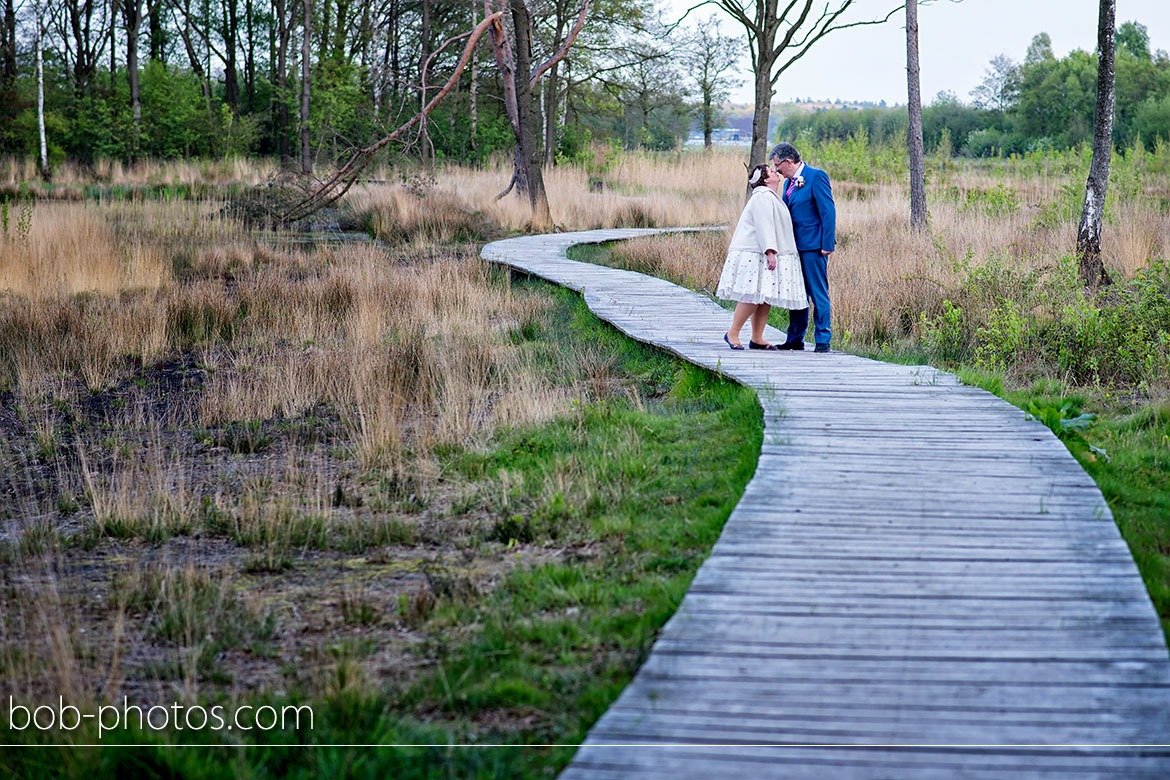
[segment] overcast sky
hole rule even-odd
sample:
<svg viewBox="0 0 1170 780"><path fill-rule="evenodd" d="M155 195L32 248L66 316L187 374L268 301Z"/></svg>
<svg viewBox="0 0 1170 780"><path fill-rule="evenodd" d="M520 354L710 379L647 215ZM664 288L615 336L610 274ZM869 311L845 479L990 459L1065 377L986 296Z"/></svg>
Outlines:
<svg viewBox="0 0 1170 780"><path fill-rule="evenodd" d="M970 91L981 81L990 59L999 53L1021 62L1033 35L1048 32L1058 58L1075 49L1095 50L1099 0L937 0L919 7L921 90L924 104L929 104L939 91L954 91L963 102L970 102ZM837 31L825 37L802 58L781 75L776 84L776 101L789 101L798 98L882 101L905 104L907 97L905 66L906 49L904 12L899 12L885 24ZM1152 50L1170 49L1170 0L1117 0L1117 23L1134 20L1147 26ZM741 76L746 83L732 94L733 103L749 103L754 101L743 30L728 16L709 5L691 13L688 19L718 15L727 34L739 34L745 52ZM855 19L880 17L897 3L888 0L858 0ZM671 0L658 6L665 13L674 8L674 19L695 2Z"/></svg>

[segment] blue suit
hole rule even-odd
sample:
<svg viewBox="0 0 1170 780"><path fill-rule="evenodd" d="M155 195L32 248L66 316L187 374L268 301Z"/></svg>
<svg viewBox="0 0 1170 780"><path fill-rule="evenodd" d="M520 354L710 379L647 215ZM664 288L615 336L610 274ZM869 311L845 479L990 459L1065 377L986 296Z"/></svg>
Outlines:
<svg viewBox="0 0 1170 780"><path fill-rule="evenodd" d="M792 194L788 195L788 179L782 185L783 198L790 211L797 248L800 254L806 289L814 310L814 336L816 344L828 345L831 337L830 324L831 310L828 291L827 258L821 251L835 251L835 208L828 175L823 171L805 164L799 175L804 179L804 186L792 188ZM787 332L787 343L802 342L808 326L809 312L808 308L790 312L790 322Z"/></svg>

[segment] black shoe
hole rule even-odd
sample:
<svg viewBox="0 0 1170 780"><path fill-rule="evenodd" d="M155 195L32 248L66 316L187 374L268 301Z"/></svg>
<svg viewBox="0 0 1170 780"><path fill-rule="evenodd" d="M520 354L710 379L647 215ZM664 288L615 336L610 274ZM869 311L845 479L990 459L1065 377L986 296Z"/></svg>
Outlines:
<svg viewBox="0 0 1170 780"><path fill-rule="evenodd" d="M830 353L830 346L826 343L824 344L816 344L815 349L815 353Z"/></svg>
<svg viewBox="0 0 1170 780"><path fill-rule="evenodd" d="M759 343L749 340L749 349L758 350L776 350L780 348L777 345L771 344L765 344Z"/></svg>
<svg viewBox="0 0 1170 780"><path fill-rule="evenodd" d="M797 341L795 342L786 342L776 347L779 350L803 350L805 347L803 341Z"/></svg>

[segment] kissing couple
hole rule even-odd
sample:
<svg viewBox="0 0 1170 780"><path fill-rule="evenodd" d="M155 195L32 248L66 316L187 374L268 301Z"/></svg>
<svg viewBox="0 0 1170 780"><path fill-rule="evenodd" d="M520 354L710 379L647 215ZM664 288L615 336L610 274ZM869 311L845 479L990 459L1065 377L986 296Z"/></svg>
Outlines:
<svg viewBox="0 0 1170 780"><path fill-rule="evenodd" d="M811 300L814 323L815 353L828 353L831 334L827 271L828 260L835 249L835 209L828 174L804 163L794 145L779 142L769 153L771 164L756 165L749 173L751 195L734 231L716 292L718 298L737 302L730 328L722 337L732 350L744 350L738 335L749 318L752 322L751 349L778 350L803 350ZM785 344L775 345L764 342L764 329L772 305L790 310Z"/></svg>

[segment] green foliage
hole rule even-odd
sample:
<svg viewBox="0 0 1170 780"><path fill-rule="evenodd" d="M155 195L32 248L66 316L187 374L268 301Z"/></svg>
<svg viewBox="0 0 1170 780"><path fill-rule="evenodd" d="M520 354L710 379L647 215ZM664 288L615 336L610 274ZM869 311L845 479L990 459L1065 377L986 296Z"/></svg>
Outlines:
<svg viewBox="0 0 1170 780"><path fill-rule="evenodd" d="M921 313L917 332L930 358L951 366L968 362L987 370L1007 370L1023 377L1051 373L1082 384L1112 386L1149 386L1170 379L1170 265L1158 260L1128 283L1118 285L1102 299L1086 297L1080 282L1076 258L1067 257L1043 274L1024 274L994 256L979 267L965 264L965 278L943 301L939 313Z"/></svg>
<svg viewBox="0 0 1170 780"><path fill-rule="evenodd" d="M1031 400L1026 408L1028 418L1041 422L1061 438L1066 438L1074 434L1078 434L1090 428L1096 420L1096 415L1089 413L1075 414L1073 401L1066 401L1059 406Z"/></svg>
<svg viewBox="0 0 1170 780"><path fill-rule="evenodd" d="M1015 189L1007 184L1001 183L990 189L971 189L961 192L958 187L952 187L949 192L950 196L958 202L960 213L964 214L973 213L981 213L989 217L997 218L1008 216L1019 212L1021 206Z"/></svg>
<svg viewBox="0 0 1170 780"><path fill-rule="evenodd" d="M905 167L905 149L889 144L871 144L869 137L866 133L859 131L844 139L830 139L818 141L812 131L804 130L797 140L797 146L804 158L816 161L816 165L827 171L832 179L864 183L872 183L896 177Z"/></svg>
<svg viewBox="0 0 1170 780"><path fill-rule="evenodd" d="M920 314L920 328L922 341L930 355L946 363L957 363L966 358L970 351L971 334L968 320L965 316L962 308L953 304L951 300L945 299L943 303L943 311L932 319L928 319L926 313Z"/></svg>
<svg viewBox="0 0 1170 780"><path fill-rule="evenodd" d="M1013 301L1005 299L987 313L986 323L976 328L974 358L976 365L993 369L1007 367L1015 361L1026 339L1026 331L1029 324L1028 318Z"/></svg>

